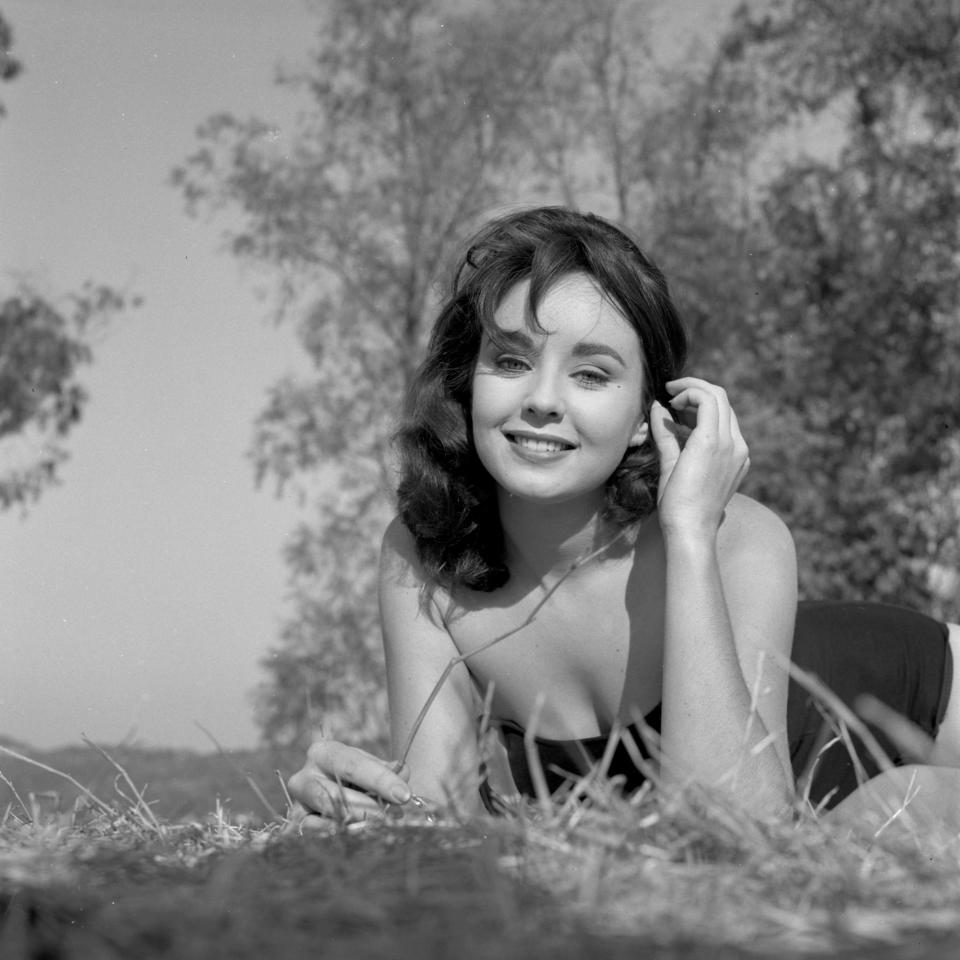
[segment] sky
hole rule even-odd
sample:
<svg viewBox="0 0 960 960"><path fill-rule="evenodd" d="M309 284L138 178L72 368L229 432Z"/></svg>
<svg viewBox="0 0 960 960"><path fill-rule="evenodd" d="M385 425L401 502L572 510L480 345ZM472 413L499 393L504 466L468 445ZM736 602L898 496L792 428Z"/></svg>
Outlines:
<svg viewBox="0 0 960 960"><path fill-rule="evenodd" d="M0 292L12 291L23 277L54 302L92 279L143 297L143 305L116 319L95 337L95 361L81 376L91 398L69 443L62 485L47 492L27 514L0 513L0 733L41 749L80 741L82 734L105 745L131 739L148 746L212 748L201 724L227 749L254 746L257 740L250 695L285 614L286 580L281 550L298 517L296 506L257 488L246 452L270 383L305 364L291 329L270 323L269 279L245 274L223 249L220 223L188 218L169 172L197 147L195 128L209 115L223 110L273 121L281 137L292 120L297 101L273 82L278 63L297 64L309 49L316 21L306 0L0 0L0 10L14 30L14 52L26 69L0 91L8 115L0 120ZM669 0L675 32L716 19L734 0Z"/></svg>
<svg viewBox="0 0 960 960"><path fill-rule="evenodd" d="M0 291L9 292L24 275L54 300L91 279L140 295L144 305L117 318L95 337L95 361L81 376L92 398L69 442L61 486L47 492L25 518L14 512L0 513L0 732L41 749L91 738L109 744L131 737L146 745L213 748L195 722L203 724L228 749L255 744L249 692L262 676L258 663L278 634L286 588L281 548L297 517L294 506L257 487L246 453L270 382L303 366L292 330L271 324L263 277L245 276L222 248L220 224L190 219L168 178L171 168L196 148L195 128L207 115L223 110L289 121L294 101L273 83L275 64L304 56L315 20L300 0L0 0L25 72L0 88L8 116L0 121Z"/></svg>

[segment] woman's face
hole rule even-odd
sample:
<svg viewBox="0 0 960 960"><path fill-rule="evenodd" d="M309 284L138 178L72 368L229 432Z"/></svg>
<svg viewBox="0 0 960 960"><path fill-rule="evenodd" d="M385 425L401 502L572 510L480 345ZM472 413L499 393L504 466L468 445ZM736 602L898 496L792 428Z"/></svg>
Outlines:
<svg viewBox="0 0 960 960"><path fill-rule="evenodd" d="M525 320L529 281L523 281L512 287L494 314L499 343L484 333L472 382L472 423L475 446L481 461L502 492L541 503L560 503L589 496L602 503L604 486L629 447L643 442L648 430L644 413L644 365L640 340L634 329L589 276L579 273L561 279L544 295L537 312L542 331L531 330Z"/></svg>

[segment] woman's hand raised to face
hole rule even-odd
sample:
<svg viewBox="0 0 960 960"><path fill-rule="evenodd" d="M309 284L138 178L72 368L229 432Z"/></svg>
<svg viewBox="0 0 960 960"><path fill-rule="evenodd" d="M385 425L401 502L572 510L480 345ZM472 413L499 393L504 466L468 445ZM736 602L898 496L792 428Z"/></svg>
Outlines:
<svg viewBox="0 0 960 960"><path fill-rule="evenodd" d="M665 533L712 537L720 526L726 506L749 470L748 449L740 431L738 420L723 389L704 380L688 377L668 382L665 387L672 396L670 406L682 422L692 429L682 447L678 436L681 430L663 405L654 400L650 415L651 432L660 454L661 466L658 493L659 522Z"/></svg>
<svg viewBox="0 0 960 960"><path fill-rule="evenodd" d="M403 804L411 800L411 791L405 782L410 772L404 767L397 771L385 761L363 750L332 740L321 739L314 742L309 749L304 767L289 778L288 787L291 797L295 801L288 815L289 823L288 830L302 833L304 829L327 826L332 822L349 822L377 817L383 814L386 804Z"/></svg>

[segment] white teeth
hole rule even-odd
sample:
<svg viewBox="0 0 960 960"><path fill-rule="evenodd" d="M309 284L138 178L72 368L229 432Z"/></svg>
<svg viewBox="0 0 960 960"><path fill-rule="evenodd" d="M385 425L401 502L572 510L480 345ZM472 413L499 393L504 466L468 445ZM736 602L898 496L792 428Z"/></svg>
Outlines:
<svg viewBox="0 0 960 960"><path fill-rule="evenodd" d="M523 436L514 436L513 439L515 443L525 449L537 452L549 453L561 451L567 449L568 445L556 441L532 438Z"/></svg>

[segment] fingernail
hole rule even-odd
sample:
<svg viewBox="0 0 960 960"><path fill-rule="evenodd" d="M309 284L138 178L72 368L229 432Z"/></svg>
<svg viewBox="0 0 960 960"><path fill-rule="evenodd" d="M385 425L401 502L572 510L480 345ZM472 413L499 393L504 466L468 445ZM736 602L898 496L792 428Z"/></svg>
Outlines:
<svg viewBox="0 0 960 960"><path fill-rule="evenodd" d="M398 803L405 803L410 799L411 795L409 789L405 787L397 786L391 792L391 796L394 801Z"/></svg>

